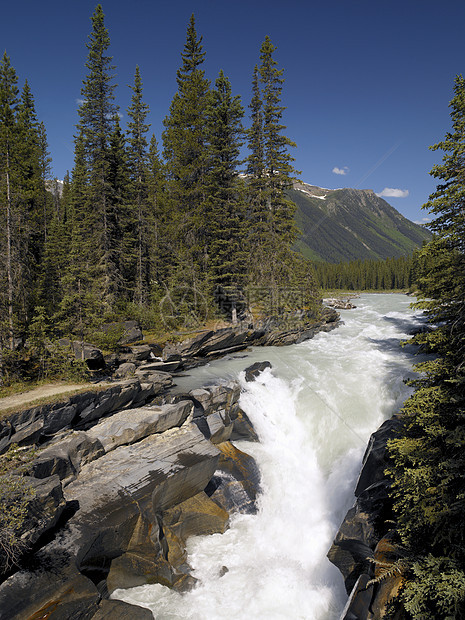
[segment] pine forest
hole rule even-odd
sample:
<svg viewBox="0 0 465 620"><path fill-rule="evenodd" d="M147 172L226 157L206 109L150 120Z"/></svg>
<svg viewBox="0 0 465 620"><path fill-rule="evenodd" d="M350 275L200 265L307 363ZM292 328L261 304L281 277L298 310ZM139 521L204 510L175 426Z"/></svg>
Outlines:
<svg viewBox="0 0 465 620"><path fill-rule="evenodd" d="M109 53L110 39L100 4L93 14L75 136L74 169L64 178L62 193L50 177L50 160L45 129L36 114L33 95L26 81L20 92L16 73L5 51L0 67L0 170L3 226L1 235L0 348L12 351L36 333L53 338L68 335L84 340L92 337L102 323L131 317L152 328L160 323L160 304L171 305L175 324L176 315L197 314L200 299L207 310L203 318L222 314L217 299L242 298L247 287L295 286L304 289L310 306L317 292L312 266L291 249L296 237L294 205L284 194L295 174L289 149L295 145L283 134L281 98L284 78L273 57L275 47L266 36L253 75L253 96L250 106L251 127L244 129L246 111L222 70L212 85L203 68L205 53L192 16L188 25L186 41L177 73L177 89L165 120L160 144L146 121L150 106L144 101L142 75L136 66L125 130L121 127L119 110L115 103L114 63ZM249 146L245 161L239 160L242 146Z"/></svg>

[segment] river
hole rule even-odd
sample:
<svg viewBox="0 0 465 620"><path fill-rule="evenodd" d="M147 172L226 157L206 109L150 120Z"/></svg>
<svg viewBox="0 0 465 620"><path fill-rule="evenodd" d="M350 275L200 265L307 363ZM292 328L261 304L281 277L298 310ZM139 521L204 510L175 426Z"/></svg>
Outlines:
<svg viewBox="0 0 465 620"><path fill-rule="evenodd" d="M161 585L147 585L115 592L113 596L151 609L156 620L329 620L338 618L347 599L340 573L325 557L341 522L354 500L353 492L368 439L383 421L399 409L411 389L404 384L404 378L413 375L412 363L419 361L412 346L401 348L398 342L422 321L421 314L410 309L411 298L403 295L363 295L354 301L358 308L341 312L344 324L330 333L321 333L311 340L288 347L255 348L246 356L238 354L189 371L189 375L176 381L182 391L223 379L239 377L243 385L241 404L251 419L261 443L237 442L237 446L255 457L263 476L258 515L236 515L226 534L192 538L189 542L189 562L199 583L192 591L181 595ZM272 365L253 383L245 383L243 369L258 360L269 360Z"/></svg>

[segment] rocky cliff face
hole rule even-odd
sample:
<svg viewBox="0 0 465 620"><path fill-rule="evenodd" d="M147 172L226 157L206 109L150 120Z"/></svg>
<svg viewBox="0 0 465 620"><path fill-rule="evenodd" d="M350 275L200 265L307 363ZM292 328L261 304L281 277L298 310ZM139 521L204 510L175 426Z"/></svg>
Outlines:
<svg viewBox="0 0 465 620"><path fill-rule="evenodd" d="M371 437L363 459L363 463L355 491L356 500L354 506L348 511L328 553L329 560L337 566L343 576L349 598L340 620L379 620L385 617L387 603L396 595L401 583L401 576L394 574L377 582L376 578L399 557L394 542L390 524L393 518L391 502L388 495L389 481L385 478L384 471L388 464L386 456L387 442L394 437L401 421L396 415L384 423Z"/></svg>

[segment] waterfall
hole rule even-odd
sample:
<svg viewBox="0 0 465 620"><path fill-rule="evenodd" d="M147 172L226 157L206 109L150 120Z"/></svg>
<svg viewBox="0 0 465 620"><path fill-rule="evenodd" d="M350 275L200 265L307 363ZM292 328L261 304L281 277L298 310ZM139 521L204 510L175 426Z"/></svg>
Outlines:
<svg viewBox="0 0 465 620"><path fill-rule="evenodd" d="M400 348L399 343L423 318L409 308L410 299L402 295L364 295L356 301L357 309L342 312L344 324L333 332L318 334L314 339L288 347L255 348L247 358L237 355L191 371L188 377L177 380L180 390L239 376L243 386L241 405L252 421L260 439L260 443L239 442L237 447L255 457L262 473L262 491L259 497L257 515L235 515L227 533L193 538L188 541L189 563L199 584L191 591L181 595L160 585L146 585L114 592L113 597L147 607L152 610L157 620L187 619L198 620L299 620L326 620L338 618L346 599L341 574L327 561L326 554L346 511L354 501L353 492L368 438L385 419L397 411L410 392L403 379L412 375L415 349L411 346ZM246 383L242 370L255 361L267 359L273 364L252 383Z"/></svg>

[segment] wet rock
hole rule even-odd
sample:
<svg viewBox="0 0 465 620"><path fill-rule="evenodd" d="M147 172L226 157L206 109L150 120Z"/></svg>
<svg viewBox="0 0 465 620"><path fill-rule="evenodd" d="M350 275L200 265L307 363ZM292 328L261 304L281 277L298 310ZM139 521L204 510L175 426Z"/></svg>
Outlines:
<svg viewBox="0 0 465 620"><path fill-rule="evenodd" d="M225 411L221 412L215 412L207 416L206 419L210 435L210 441L215 444L227 441L230 437L233 429L233 425L227 413Z"/></svg>
<svg viewBox="0 0 465 620"><path fill-rule="evenodd" d="M237 410L236 416L233 422L233 428L231 433L230 440L234 441L241 440L254 441L258 441L258 436L249 418L245 412L240 409Z"/></svg>
<svg viewBox="0 0 465 620"><path fill-rule="evenodd" d="M217 470L205 491L215 503L231 514L238 512L245 514L256 514L256 498L260 489L260 473L257 465L253 457L241 451L229 442L217 444L217 448L221 451L221 455Z"/></svg>
<svg viewBox="0 0 465 620"><path fill-rule="evenodd" d="M348 511L344 520L328 553L328 558L342 573L347 592L350 593L360 574L372 574L372 565L368 559L373 557L373 550L377 542L376 534L372 522L370 513L362 512L357 504Z"/></svg>
<svg viewBox="0 0 465 620"><path fill-rule="evenodd" d="M257 362L253 364L245 369L245 379L248 383L254 381L264 369L273 367L269 361L264 361L262 362Z"/></svg>
<svg viewBox="0 0 465 620"><path fill-rule="evenodd" d="M340 620L367 620L373 617L369 611L373 593L373 586L367 587L367 585L371 578L368 574L361 574L357 580L351 592L348 600L340 617Z"/></svg>
<svg viewBox="0 0 465 620"><path fill-rule="evenodd" d="M153 614L149 609L134 605L129 604L125 602L117 600L111 600L103 599L100 603L97 612L92 616L92 620L153 620Z"/></svg>
<svg viewBox="0 0 465 620"><path fill-rule="evenodd" d="M189 393L189 397L193 400L195 405L203 411L204 415L208 416L215 412L227 410L230 411L238 401L240 396L240 385L236 382L231 382L226 385L219 385L192 390Z"/></svg>
<svg viewBox="0 0 465 620"><path fill-rule="evenodd" d="M202 492L163 513L163 528L168 544L168 561L175 567L181 566L187 560L186 542L190 536L203 535L218 533L222 533L227 529L229 522L229 514L215 502L211 500L205 492Z"/></svg>
<svg viewBox="0 0 465 620"><path fill-rule="evenodd" d="M354 495L358 496L367 488L373 484L382 480L385 478L384 471L388 464L386 453L387 442L394 438L401 425L401 420L397 417L393 417L384 422L376 432L371 435L368 445L363 458L361 471L357 483Z"/></svg>

